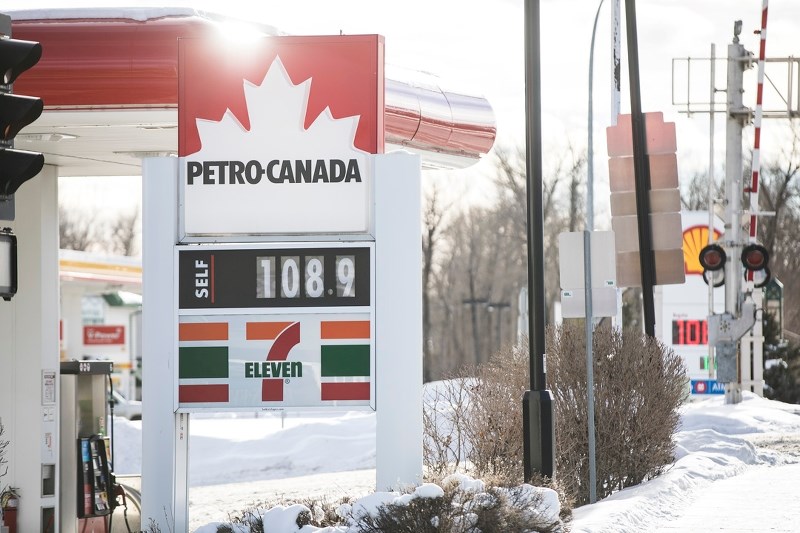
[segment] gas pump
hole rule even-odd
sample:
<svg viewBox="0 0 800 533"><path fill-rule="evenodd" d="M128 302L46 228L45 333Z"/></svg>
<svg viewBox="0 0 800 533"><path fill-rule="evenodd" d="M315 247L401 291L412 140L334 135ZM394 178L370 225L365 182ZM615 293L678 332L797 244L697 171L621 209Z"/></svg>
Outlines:
<svg viewBox="0 0 800 533"><path fill-rule="evenodd" d="M61 440L60 467L61 483L60 506L60 532L65 533L85 532L104 533L109 532L109 518L114 506L114 485L110 441L108 434L109 417L108 408L109 386L113 363L106 361L70 361L61 363L60 391L61 413Z"/></svg>

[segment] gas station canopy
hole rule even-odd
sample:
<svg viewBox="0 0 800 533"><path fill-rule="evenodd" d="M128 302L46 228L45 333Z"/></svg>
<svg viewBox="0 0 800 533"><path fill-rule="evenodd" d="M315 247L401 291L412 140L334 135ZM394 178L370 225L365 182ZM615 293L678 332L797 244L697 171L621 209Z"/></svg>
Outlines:
<svg viewBox="0 0 800 533"><path fill-rule="evenodd" d="M48 164L58 166L60 176L121 175L139 175L142 157L176 155L178 142L178 38L222 38L232 19L184 8L158 8L100 9L76 8L11 12L13 38L41 42L43 51L41 60L26 76L15 83L15 92L44 98L45 111L37 121L16 137L18 148L43 153ZM463 168L471 165L492 148L496 134L494 114L486 98L463 91L442 89L437 78L414 71L394 71L387 65L384 121L386 150L402 147L421 154L424 166L432 168ZM280 35L279 31L268 25L258 25L257 30L263 35Z"/></svg>

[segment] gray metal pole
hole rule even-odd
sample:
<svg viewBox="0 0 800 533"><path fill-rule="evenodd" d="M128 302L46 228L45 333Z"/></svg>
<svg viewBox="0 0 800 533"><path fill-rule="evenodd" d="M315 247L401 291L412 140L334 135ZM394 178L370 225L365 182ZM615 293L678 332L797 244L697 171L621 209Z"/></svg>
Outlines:
<svg viewBox="0 0 800 533"><path fill-rule="evenodd" d="M585 291L585 327L586 349L587 380L588 424L589 461L589 477L590 503L596 503L596 466L595 443L593 367L593 315L591 263L591 233L594 228L594 186L593 115L593 75L594 47L598 20L604 0L600 0L596 13L593 26L590 49L589 67L588 114L587 182L587 222L584 234L584 269Z"/></svg>
<svg viewBox="0 0 800 533"><path fill-rule="evenodd" d="M594 400L593 355L593 319L592 296L591 253L591 231L585 230L583 234L584 266L585 300L585 327L586 349L587 383L587 406L589 458L589 485L590 503L596 503L596 462L595 439Z"/></svg>
<svg viewBox="0 0 800 533"><path fill-rule="evenodd" d="M594 21L591 40L589 61L588 84L588 130L587 153L587 230L594 230L594 190L593 192L594 172L593 129L593 73L594 49L597 26L601 7L602 7L604 0L600 0Z"/></svg>
<svg viewBox="0 0 800 533"><path fill-rule="evenodd" d="M742 275L739 259L742 247L741 215L742 211L742 129L748 112L743 105L743 77L746 53L744 46L739 43L738 33L741 27L741 21L736 21L733 44L728 45L727 76L726 164L725 175L725 193L727 202L725 212L725 239L728 258L725 265L725 311L735 317L740 316L739 296L741 291ZM725 404L739 403L741 399L741 386L738 382L726 384Z"/></svg>
<svg viewBox="0 0 800 533"><path fill-rule="evenodd" d="M620 112L621 88L621 53L620 30L620 0L611 0L611 26L612 74L611 79L612 83L611 92L611 116L610 125L616 125L618 116Z"/></svg>
<svg viewBox="0 0 800 533"><path fill-rule="evenodd" d="M716 91L715 84L715 63L716 47L712 42L710 54L710 76L709 149L708 192L708 244L712 244L714 240L714 203L715 197L714 146L715 118L715 95ZM707 371L710 379L715 376L715 369L714 358L715 348L710 342L708 345L708 354ZM714 314L714 282L708 284L709 315Z"/></svg>

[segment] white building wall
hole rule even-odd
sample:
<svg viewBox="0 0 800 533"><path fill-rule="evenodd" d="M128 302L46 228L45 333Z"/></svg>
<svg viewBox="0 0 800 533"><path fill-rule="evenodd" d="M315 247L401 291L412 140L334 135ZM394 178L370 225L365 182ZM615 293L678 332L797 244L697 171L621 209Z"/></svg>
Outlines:
<svg viewBox="0 0 800 533"><path fill-rule="evenodd" d="M18 514L18 532L40 531L42 507L57 507L58 484L52 496L42 496L42 465L52 465L51 470L57 473L59 445L57 391L52 389L54 404L43 398L43 371L59 371L58 320L59 316L58 263L57 176L56 167L46 166L36 178L25 183L16 194L16 221L8 223L18 237L18 292L10 302L0 301L0 413L10 445L7 451L8 474L2 481L3 485L19 487L21 495Z"/></svg>

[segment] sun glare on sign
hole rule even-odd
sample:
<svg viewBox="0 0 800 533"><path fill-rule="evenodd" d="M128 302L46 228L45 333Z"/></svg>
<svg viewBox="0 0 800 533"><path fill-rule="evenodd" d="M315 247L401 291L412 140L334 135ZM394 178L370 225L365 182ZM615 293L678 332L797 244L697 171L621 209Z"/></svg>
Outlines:
<svg viewBox="0 0 800 533"><path fill-rule="evenodd" d="M249 23L241 21L227 20L217 21L215 25L218 37L228 43L235 45L249 45L269 35L264 29Z"/></svg>

